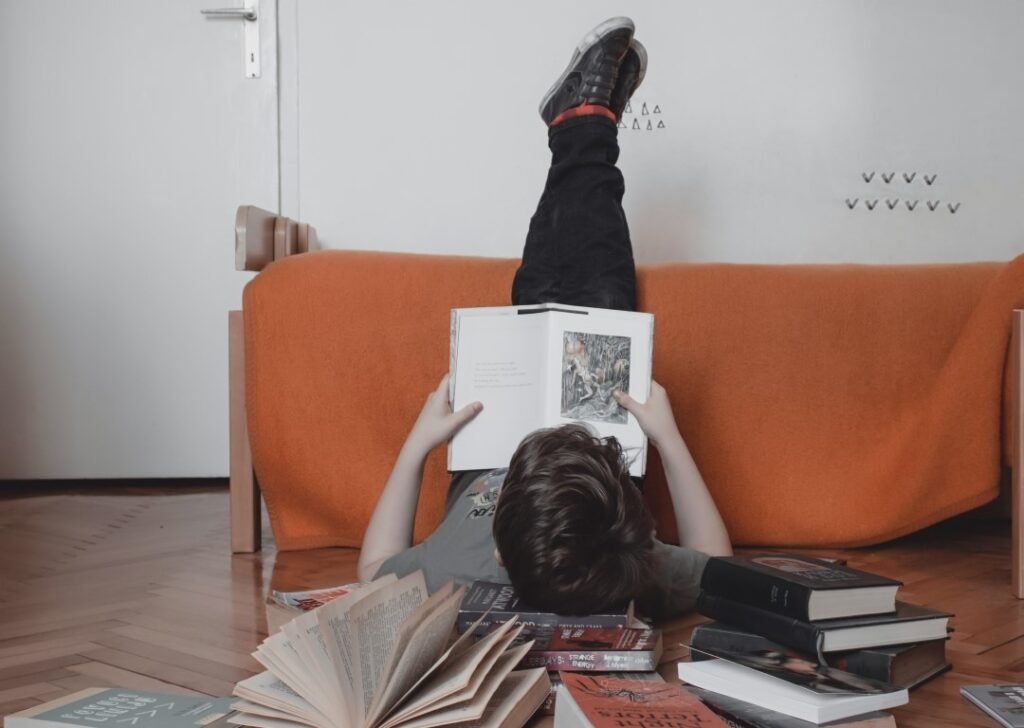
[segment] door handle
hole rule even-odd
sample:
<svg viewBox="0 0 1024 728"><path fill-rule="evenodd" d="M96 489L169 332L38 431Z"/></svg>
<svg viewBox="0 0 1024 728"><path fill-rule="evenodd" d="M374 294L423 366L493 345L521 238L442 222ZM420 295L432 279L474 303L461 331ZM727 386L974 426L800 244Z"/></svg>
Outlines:
<svg viewBox="0 0 1024 728"><path fill-rule="evenodd" d="M216 9L202 9L200 14L213 18L239 18L249 21L253 21L257 20L257 12L255 8L220 8Z"/></svg>
<svg viewBox="0 0 1024 728"><path fill-rule="evenodd" d="M259 30L258 13L257 9L259 0L243 0L243 7L203 9L199 10L204 17L214 19L239 19L244 20L244 39L245 43L244 54L245 74L247 78L259 78L261 74Z"/></svg>

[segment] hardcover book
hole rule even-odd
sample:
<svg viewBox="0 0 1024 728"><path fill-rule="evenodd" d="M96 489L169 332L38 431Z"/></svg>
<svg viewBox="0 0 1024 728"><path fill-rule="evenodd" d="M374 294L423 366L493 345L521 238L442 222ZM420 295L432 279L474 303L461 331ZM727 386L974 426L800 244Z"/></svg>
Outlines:
<svg viewBox="0 0 1024 728"><path fill-rule="evenodd" d="M895 608L896 593L902 582L850 568L841 564L799 555L782 553L742 557L717 557L710 559L703 574L701 588L707 592L800 620L814 621L892 612Z"/></svg>
<svg viewBox="0 0 1024 728"><path fill-rule="evenodd" d="M610 677L563 673L563 688L556 703L554 723L555 728L619 728L623 726L670 726L674 728L724 728L727 724L681 685L646 681L627 680Z"/></svg>
<svg viewBox="0 0 1024 728"><path fill-rule="evenodd" d="M826 663L831 667L899 687L912 688L951 668L945 654L946 638L918 643L877 647L854 651L825 654ZM722 651L747 654L784 653L792 657L815 660L813 655L793 650L760 635L717 622L712 622L695 627L691 637L692 660L711 659L712 654Z"/></svg>
<svg viewBox="0 0 1024 728"><path fill-rule="evenodd" d="M634 608L632 602L623 610L601 614L581 615L561 615L536 609L522 602L511 585L477 580L471 583L459 609L457 628L460 634L473 626L479 636L493 626L517 618L527 634L532 636L539 632L561 627L581 628L586 627L621 628L633 626L646 626L634 617Z"/></svg>
<svg viewBox="0 0 1024 728"><path fill-rule="evenodd" d="M689 684L796 718L818 724L845 719L906 704L909 696L904 688L888 692L873 692L856 691L851 687L849 692L819 692L742 665L720 659L710 661L680 662L677 668L680 679Z"/></svg>
<svg viewBox="0 0 1024 728"><path fill-rule="evenodd" d="M730 728L818 728L818 724L796 718L780 713L737 699L692 686L687 686L687 690L699 698L710 708L720 716ZM890 713L874 712L850 718L821 724L821 728L897 728L895 719Z"/></svg>
<svg viewBox="0 0 1024 728"><path fill-rule="evenodd" d="M960 691L961 695L1006 728L1024 728L1024 685L1018 684L993 684L991 685L981 685L961 686Z"/></svg>
<svg viewBox="0 0 1024 728"><path fill-rule="evenodd" d="M467 634L451 643L456 617L465 588L456 589L451 582L428 597L421 570L400 580L390 574L284 624L282 631L267 638L253 655L267 670L235 685L237 715L228 720L235 724L261 728L422 728L476 721L488 726L522 726L543 702L551 684L544 669L514 671L532 644L512 645L520 629L511 621L476 642Z"/></svg>
<svg viewBox="0 0 1024 728"><path fill-rule="evenodd" d="M487 469L505 466L523 437L538 429L577 421L589 424L601 437L615 436L631 459L630 474L640 477L646 469L646 438L636 420L611 397L614 390L628 392L636 401L645 402L650 390L653 331L653 314L552 304L524 306L452 309L449 363L451 404L454 411L474 401L482 401L484 409L452 438L448 452L449 471Z"/></svg>
<svg viewBox="0 0 1024 728"><path fill-rule="evenodd" d="M698 599L697 611L706 616L764 636L773 641L813 655L821 653L856 650L874 647L914 643L945 638L950 614L898 601L896 611L890 614L809 622L784 616L702 591Z"/></svg>
<svg viewBox="0 0 1024 728"><path fill-rule="evenodd" d="M124 689L88 688L7 716L4 720L6 728L67 728L77 726L131 726L135 728L198 728L208 726L232 714L231 698L209 698L192 695L171 695Z"/></svg>
<svg viewBox="0 0 1024 728"><path fill-rule="evenodd" d="M534 644L522 663L522 667L543 667L551 671L600 672L639 672L656 670L662 651L662 635L660 630L647 628L620 628L561 627L551 630L534 634Z"/></svg>

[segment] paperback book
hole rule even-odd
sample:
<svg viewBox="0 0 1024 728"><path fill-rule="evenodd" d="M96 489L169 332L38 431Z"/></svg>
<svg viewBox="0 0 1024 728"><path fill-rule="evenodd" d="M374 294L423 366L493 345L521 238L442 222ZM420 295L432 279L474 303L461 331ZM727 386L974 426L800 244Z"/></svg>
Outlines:
<svg viewBox="0 0 1024 728"><path fill-rule="evenodd" d="M70 728L80 726L130 726L134 728L210 728L234 713L231 698L207 698L203 696L163 694L134 690L96 687L79 691L4 717L5 728Z"/></svg>
<svg viewBox="0 0 1024 728"><path fill-rule="evenodd" d="M1006 728L1024 728L1024 685L1018 684L992 684L990 685L979 685L961 686L960 691L961 695Z"/></svg>
<svg viewBox="0 0 1024 728"><path fill-rule="evenodd" d="M773 641L812 655L942 639L946 638L948 621L952 614L897 601L895 613L810 622L785 616L702 591L698 599L697 610L703 615L748 631L758 633Z"/></svg>
<svg viewBox="0 0 1024 728"><path fill-rule="evenodd" d="M452 438L448 452L449 471L485 469L506 466L522 437L538 429L573 422L586 422L601 436L615 436L631 458L630 473L640 477L646 469L646 438L635 418L613 400L612 391L621 390L644 403L650 390L653 331L653 314L552 304L524 306L452 309L450 346L451 406L456 410L474 401L484 402L484 409Z"/></svg>
<svg viewBox="0 0 1024 728"><path fill-rule="evenodd" d="M660 630L648 628L620 628L561 627L548 631L535 633L533 646L524 659L522 667L543 667L551 671L596 672L635 672L652 671L656 669L662 653L662 635Z"/></svg>
<svg viewBox="0 0 1024 728"><path fill-rule="evenodd" d="M662 726L704 728L726 727L726 723L681 685L648 681L625 680L620 678L564 673L562 679L564 683L556 704L554 723L555 728L618 728L622 726Z"/></svg>
<svg viewBox="0 0 1024 728"><path fill-rule="evenodd" d="M797 619L811 621L894 612L896 595L901 582L836 563L795 554L780 553L743 557L715 557L710 559L703 573L701 587L706 592Z"/></svg>
<svg viewBox="0 0 1024 728"><path fill-rule="evenodd" d="M947 638L917 643L876 647L846 652L829 653L824 656L827 664L834 668L899 687L912 688L951 668L945 653ZM692 659L712 659L707 653L728 652L754 654L773 652L813 661L815 656L788 648L763 636L718 622L712 622L695 627L691 637Z"/></svg>
<svg viewBox="0 0 1024 728"><path fill-rule="evenodd" d="M253 655L267 670L235 685L237 715L229 722L259 728L428 728L457 722L478 721L487 726L516 727L525 723L545 699L551 684L544 669L514 670L532 644L512 645L520 629L512 620L475 643L470 632L451 643L455 620L466 587L457 589L450 583L428 597L422 572L418 571L400 580L391 574L331 601L285 624L280 632L267 638Z"/></svg>
<svg viewBox="0 0 1024 728"><path fill-rule="evenodd" d="M357 583L342 586L311 590L286 592L272 589L266 600L266 611L269 635L278 631L284 623L306 612L311 611L336 598L344 596L361 585Z"/></svg>
<svg viewBox="0 0 1024 728"><path fill-rule="evenodd" d="M557 697L564 689L562 678L563 672L549 672L549 677L551 681L551 687L547 698L538 713L545 715L554 715L557 702ZM609 672L607 673L591 673L595 676L608 677L624 680L633 681L664 683L664 678L657 672Z"/></svg>
<svg viewBox="0 0 1024 728"><path fill-rule="evenodd" d="M634 615L634 607L632 602L625 608L617 611L586 615L561 615L540 610L525 603L520 599L511 585L477 580L471 583L459 609L457 627L460 634L473 626L478 636L484 634L494 625L501 624L515 618L524 628L526 634L532 637L539 632L559 628L573 628L596 627L606 628L645 627Z"/></svg>

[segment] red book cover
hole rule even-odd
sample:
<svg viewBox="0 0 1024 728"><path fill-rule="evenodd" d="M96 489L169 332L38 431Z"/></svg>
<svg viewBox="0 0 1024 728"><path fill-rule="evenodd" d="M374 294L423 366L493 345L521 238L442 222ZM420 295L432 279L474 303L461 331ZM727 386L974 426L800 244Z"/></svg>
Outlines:
<svg viewBox="0 0 1024 728"><path fill-rule="evenodd" d="M596 728L625 728L631 726L657 726L661 728L727 728L727 724L698 699L679 684L658 683L570 673L564 673L561 677L566 690L587 720ZM569 709L560 699L556 710Z"/></svg>

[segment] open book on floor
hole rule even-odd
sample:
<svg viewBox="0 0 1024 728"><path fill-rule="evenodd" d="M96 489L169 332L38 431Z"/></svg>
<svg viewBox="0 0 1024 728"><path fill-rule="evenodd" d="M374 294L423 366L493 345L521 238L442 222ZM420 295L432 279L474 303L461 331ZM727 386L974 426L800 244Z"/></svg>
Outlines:
<svg viewBox="0 0 1024 728"><path fill-rule="evenodd" d="M425 728L475 720L485 726L516 727L523 725L547 697L550 685L545 669L514 671L533 643L511 646L521 628L511 621L475 643L470 632L451 643L459 605L465 590L449 584L428 597L422 571L399 580L391 574L355 590L289 622L262 643L253 656L268 670L237 684L234 694L243 700L233 705L240 712L230 722L257 728Z"/></svg>
<svg viewBox="0 0 1024 728"><path fill-rule="evenodd" d="M534 430L582 421L595 428L600 436L615 436L632 459L630 473L639 477L646 469L646 439L637 422L611 396L618 389L644 403L649 395L653 338L653 314L552 304L524 306L453 309L451 319L450 375L453 410L479 400L485 405L483 411L450 441L448 469L453 471L505 467L522 438Z"/></svg>

